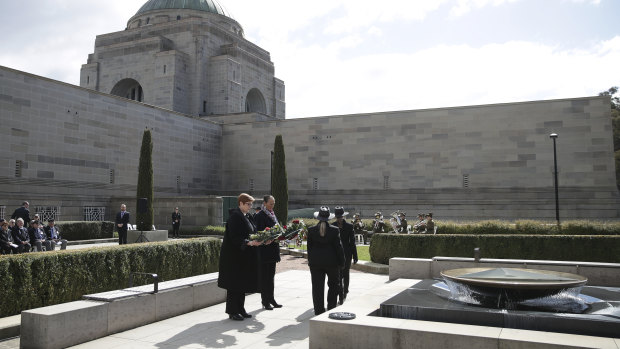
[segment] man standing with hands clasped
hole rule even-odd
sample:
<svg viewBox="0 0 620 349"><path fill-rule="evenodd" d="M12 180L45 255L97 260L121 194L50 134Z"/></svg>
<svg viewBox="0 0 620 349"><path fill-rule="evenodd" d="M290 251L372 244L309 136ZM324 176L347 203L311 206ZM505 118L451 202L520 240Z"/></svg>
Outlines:
<svg viewBox="0 0 620 349"><path fill-rule="evenodd" d="M117 229L119 237L119 245L127 244L127 236L128 224L130 220L130 213L126 211L126 205L122 204L119 212L117 213L115 222L117 226Z"/></svg>

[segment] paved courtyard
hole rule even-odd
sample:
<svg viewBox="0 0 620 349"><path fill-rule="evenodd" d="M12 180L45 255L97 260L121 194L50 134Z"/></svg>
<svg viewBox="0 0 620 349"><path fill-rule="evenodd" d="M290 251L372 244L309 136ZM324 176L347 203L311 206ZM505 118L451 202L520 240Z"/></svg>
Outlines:
<svg viewBox="0 0 620 349"><path fill-rule="evenodd" d="M309 319L314 316L312 304L310 275L306 259L286 255L282 255L282 262L278 264L278 273L275 278L275 298L284 307L270 311L261 309L260 294L253 294L246 297L246 310L254 317L240 322L229 320L224 312L225 304L220 304L120 333L82 344L73 348L245 348L266 348L270 347L285 348L308 348L309 332ZM356 299L375 288L388 282L388 276L364 273L352 270L350 289L348 300ZM19 338L0 342L0 349L19 348Z"/></svg>

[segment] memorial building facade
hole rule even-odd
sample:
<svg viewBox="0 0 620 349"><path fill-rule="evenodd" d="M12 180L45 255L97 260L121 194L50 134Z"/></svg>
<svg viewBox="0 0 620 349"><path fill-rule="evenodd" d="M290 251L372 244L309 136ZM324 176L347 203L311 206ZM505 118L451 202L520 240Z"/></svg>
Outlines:
<svg viewBox="0 0 620 349"><path fill-rule="evenodd" d="M112 219L121 202L127 203L129 211L134 210L140 144L145 127L152 131L156 226L167 226L174 206L180 206L185 227L218 224L222 221L222 195L235 196L244 191L259 197L269 192L271 153L275 136L282 133L285 148L291 208L342 205L367 217L380 210L386 215L400 208L411 216L418 212L433 212L438 219L476 220L497 218L508 219L554 219L553 144L548 134L557 132L561 216L567 218L620 219L620 201L615 179L609 97L590 97L502 104L285 119L285 91L283 81L275 77L275 68L268 52L245 39L242 26L215 0L176 1L150 0L128 21L126 30L97 36L94 51L81 68L80 87L0 66L0 132L5 138L0 153L0 215L6 217L25 200L30 201L31 210L61 220Z"/></svg>

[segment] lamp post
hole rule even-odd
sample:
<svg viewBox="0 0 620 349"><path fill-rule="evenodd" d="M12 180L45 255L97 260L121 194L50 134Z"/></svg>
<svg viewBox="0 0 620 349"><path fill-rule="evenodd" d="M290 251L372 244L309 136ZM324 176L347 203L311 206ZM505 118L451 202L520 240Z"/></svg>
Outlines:
<svg viewBox="0 0 620 349"><path fill-rule="evenodd" d="M270 194L274 193L273 192L272 190L273 188L273 160L274 152L272 149L271 153L270 168Z"/></svg>
<svg viewBox="0 0 620 349"><path fill-rule="evenodd" d="M556 144L556 140L558 136L558 134L554 133L550 133L550 137L553 141L554 163L554 176L555 198L555 202L556 220L558 228L559 230L560 226L559 210L558 187L558 180L557 161Z"/></svg>

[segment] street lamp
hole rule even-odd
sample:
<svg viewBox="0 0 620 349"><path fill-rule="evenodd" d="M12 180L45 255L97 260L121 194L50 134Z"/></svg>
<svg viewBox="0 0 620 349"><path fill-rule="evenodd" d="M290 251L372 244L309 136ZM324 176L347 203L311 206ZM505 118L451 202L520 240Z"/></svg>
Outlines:
<svg viewBox="0 0 620 349"><path fill-rule="evenodd" d="M553 140L554 162L554 176L555 198L555 202L556 220L558 228L559 230L560 226L559 210L558 187L558 180L557 161L556 144L556 140L558 136L559 135L555 133L551 133L549 136Z"/></svg>

